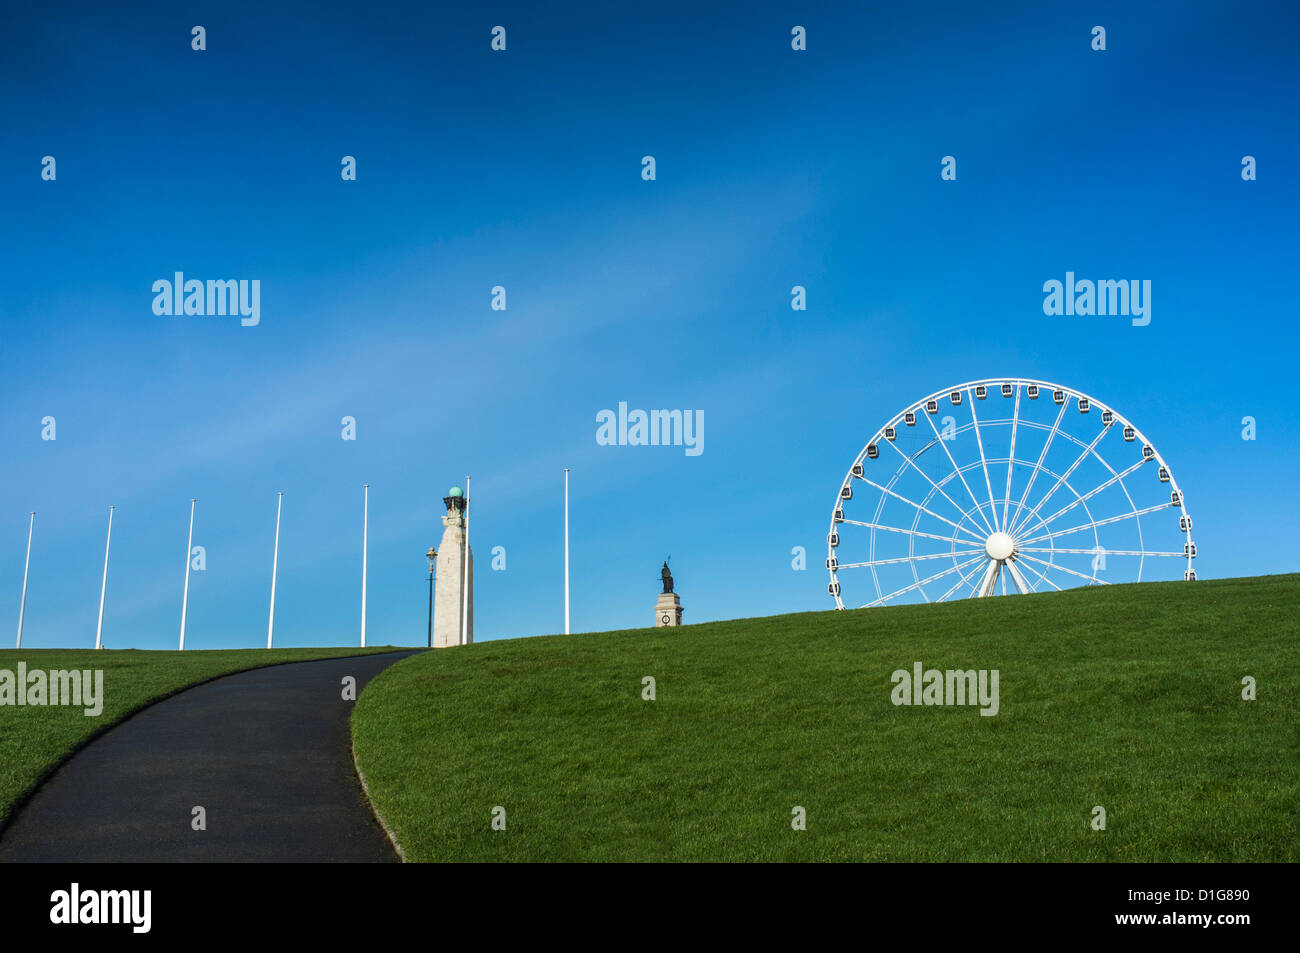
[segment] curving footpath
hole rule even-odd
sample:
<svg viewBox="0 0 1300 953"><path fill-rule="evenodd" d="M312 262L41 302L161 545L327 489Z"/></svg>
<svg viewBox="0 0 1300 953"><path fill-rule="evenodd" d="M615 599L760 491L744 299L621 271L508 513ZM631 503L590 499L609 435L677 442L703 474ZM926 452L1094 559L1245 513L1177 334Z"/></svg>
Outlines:
<svg viewBox="0 0 1300 953"><path fill-rule="evenodd" d="M342 699L344 676L355 677L358 692L371 677L415 651L285 664L233 674L184 691L136 713L77 752L40 787L0 834L0 862L244 861L395 862L398 858L365 799L353 765L349 721L354 702ZM206 810L206 831L191 828L196 805Z"/></svg>

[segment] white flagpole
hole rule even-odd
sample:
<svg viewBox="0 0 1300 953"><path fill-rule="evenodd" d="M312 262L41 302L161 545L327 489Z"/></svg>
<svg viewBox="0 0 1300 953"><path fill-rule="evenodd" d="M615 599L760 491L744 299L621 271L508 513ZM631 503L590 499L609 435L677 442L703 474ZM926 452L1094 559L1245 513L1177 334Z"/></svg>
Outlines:
<svg viewBox="0 0 1300 953"><path fill-rule="evenodd" d="M464 645L468 644L467 631L469 607L468 602L468 594L470 571L469 519L470 489L470 476L466 475L465 498L466 502L465 517L464 549L462 565L463 581L463 589L461 631L460 644Z"/></svg>
<svg viewBox="0 0 1300 953"><path fill-rule="evenodd" d="M570 632L570 581L569 558L569 468L565 468L564 493L564 632L567 636Z"/></svg>
<svg viewBox="0 0 1300 953"><path fill-rule="evenodd" d="M277 515L273 556L273 567L271 587L267 645L268 650L272 647L273 629L275 613L275 601L278 566L278 543L280 531L283 492L279 492L277 504Z"/></svg>
<svg viewBox="0 0 1300 953"><path fill-rule="evenodd" d="M363 518L363 570L361 608L361 625L360 644L362 648L366 647L367 586L368 531L368 484L364 484Z"/></svg>
<svg viewBox="0 0 1300 953"><path fill-rule="evenodd" d="M27 589L28 573L30 562L30 554L35 513L32 511L29 522L29 534L27 544L26 557L23 580L22 593L20 604L20 613L18 623L16 648L21 649L21 642L25 611L25 602Z"/></svg>
<svg viewBox="0 0 1300 953"><path fill-rule="evenodd" d="M113 518L114 506L110 506L110 513L108 525L103 574L101 585L101 596L100 600L95 645L95 649L100 649L102 644L102 625L106 591L106 584L109 556L109 549L111 545L111 534Z"/></svg>
<svg viewBox="0 0 1300 953"><path fill-rule="evenodd" d="M195 502L192 498L189 526L189 534L187 542L187 552L185 578L183 595L182 616L180 631L179 650L184 651L188 599L188 586L190 571Z"/></svg>

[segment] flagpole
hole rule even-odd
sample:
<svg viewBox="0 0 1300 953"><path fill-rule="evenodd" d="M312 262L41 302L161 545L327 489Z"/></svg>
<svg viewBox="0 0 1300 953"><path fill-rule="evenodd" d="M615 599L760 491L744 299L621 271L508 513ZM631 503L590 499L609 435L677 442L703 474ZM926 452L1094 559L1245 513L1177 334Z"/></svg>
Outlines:
<svg viewBox="0 0 1300 953"><path fill-rule="evenodd" d="M106 584L109 556L109 551L111 544L111 533L115 506L110 506L110 513L108 525L103 574L101 585L101 596L100 600L95 645L95 649L100 649L102 644L102 625L106 591Z"/></svg>
<svg viewBox="0 0 1300 953"><path fill-rule="evenodd" d="M267 645L268 650L272 647L273 629L275 613L275 606L276 586L278 567L278 543L280 531L283 492L279 492L277 504L277 515L273 556L273 570L272 574Z"/></svg>
<svg viewBox="0 0 1300 953"><path fill-rule="evenodd" d="M361 625L360 644L362 648L366 647L367 584L368 532L368 484L364 484L363 518L363 570L361 608Z"/></svg>
<svg viewBox="0 0 1300 953"><path fill-rule="evenodd" d="M460 644L465 645L469 643L467 634L469 609L468 600L468 594L470 570L469 519L470 491L470 478L468 474L466 478L465 496L466 504L465 515L464 554L462 567L463 577L463 589L461 629Z"/></svg>
<svg viewBox="0 0 1300 953"><path fill-rule="evenodd" d="M189 534L187 544L187 555L184 587L183 594L182 617L180 631L179 650L184 651L188 599L188 588L190 572L194 516L194 512L196 500L192 498L189 525Z"/></svg>
<svg viewBox="0 0 1300 953"><path fill-rule="evenodd" d="M16 648L20 649L25 612L25 606L30 560L30 555L35 512L32 511L29 522L29 534L27 544L19 618L18 623Z"/></svg>
<svg viewBox="0 0 1300 953"><path fill-rule="evenodd" d="M570 581L569 558L569 468L565 468L564 491L564 632L567 636L570 631Z"/></svg>

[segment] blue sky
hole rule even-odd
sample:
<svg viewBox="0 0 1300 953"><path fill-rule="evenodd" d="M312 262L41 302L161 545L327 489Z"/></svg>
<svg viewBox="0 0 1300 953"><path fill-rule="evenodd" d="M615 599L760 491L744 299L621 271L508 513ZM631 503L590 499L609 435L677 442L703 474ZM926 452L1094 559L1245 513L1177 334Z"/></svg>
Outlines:
<svg viewBox="0 0 1300 953"><path fill-rule="evenodd" d="M351 644L359 632L361 485L370 482L370 641L424 642L427 549L439 540L445 490L471 473L479 640L561 630L561 469L572 467L573 629L588 631L650 624L660 561L670 553L688 622L832 607L821 565L827 520L843 473L878 425L915 399L953 383L1004 374L1058 381L1106 400L1140 425L1174 468L1196 520L1201 577L1297 571L1296 306L1297 12L1291 4L808 5L402 5L125 3L10 12L0 47L0 447L0 623L16 624L29 510L38 512L23 644L40 647L93 645L108 505L117 505L104 632L108 647L175 647L190 497L208 569L191 577L189 648L264 644L277 490L285 491L276 623L278 645ZM1065 274L1152 280L1152 321L1044 315L1042 283ZM704 410L706 451L596 445L596 413L618 405ZM179 271L190 277L260 279L261 321L153 314L151 283ZM958 180L940 181L941 156L957 157ZM1258 158L1258 181L1242 182L1241 156ZM808 28L808 51L789 49L794 24ZM807 286L808 310L790 310L793 285ZM507 27L507 52L488 48L495 24ZM192 25L207 28L207 51L190 50ZM342 156L357 157L357 181L340 180ZM791 570L793 546L807 546L809 570ZM342 416L357 418L358 440L340 440ZM507 288L507 311L490 310L492 286ZM1095 24L1107 27L1107 51L1089 48ZM487 569L495 545L506 547L506 571ZM1241 440L1243 416L1257 418L1258 440ZM57 418L57 440L40 439L44 416ZM645 154L656 156L657 180L640 178ZM44 155L56 157L57 180L41 180Z"/></svg>

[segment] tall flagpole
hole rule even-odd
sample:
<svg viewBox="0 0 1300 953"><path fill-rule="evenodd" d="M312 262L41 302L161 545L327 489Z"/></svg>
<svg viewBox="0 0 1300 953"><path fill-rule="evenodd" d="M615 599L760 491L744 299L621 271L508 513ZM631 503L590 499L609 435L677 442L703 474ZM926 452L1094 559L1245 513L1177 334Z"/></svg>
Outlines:
<svg viewBox="0 0 1300 953"><path fill-rule="evenodd" d="M114 506L110 506L110 513L108 525L103 574L101 585L101 596L100 600L95 645L95 649L100 649L102 644L102 625L106 591L106 584L109 556L109 549L111 545L111 534L113 518Z"/></svg>
<svg viewBox="0 0 1300 953"><path fill-rule="evenodd" d="M567 636L570 632L570 581L569 558L569 468L565 468L564 493L564 632Z"/></svg>
<svg viewBox="0 0 1300 953"><path fill-rule="evenodd" d="M362 648L366 647L367 586L368 525L368 484L364 484L363 520L363 570L361 608L361 627L360 644Z"/></svg>
<svg viewBox="0 0 1300 953"><path fill-rule="evenodd" d="M195 502L192 498L189 526L189 535L187 543L187 554L184 589L183 594L182 617L180 631L179 650L184 651L188 599L188 587L190 571Z"/></svg>
<svg viewBox="0 0 1300 953"><path fill-rule="evenodd" d="M466 478L465 497L466 502L465 517L464 550L462 565L463 579L463 589L461 631L460 644L464 645L468 644L468 616L469 612L468 595L470 572L469 515L470 497L470 478L468 474Z"/></svg>
<svg viewBox="0 0 1300 953"><path fill-rule="evenodd" d="M18 623L16 648L20 649L25 611L25 602L27 589L28 573L30 562L30 554L35 513L32 511L29 522L29 534L27 543L26 558L24 570L22 592L20 604L20 613Z"/></svg>
<svg viewBox="0 0 1300 953"><path fill-rule="evenodd" d="M272 574L268 628L267 649L271 648L272 644L275 609L276 586L278 567L278 543L280 531L283 492L279 492L277 504L277 515L273 556L273 570Z"/></svg>

